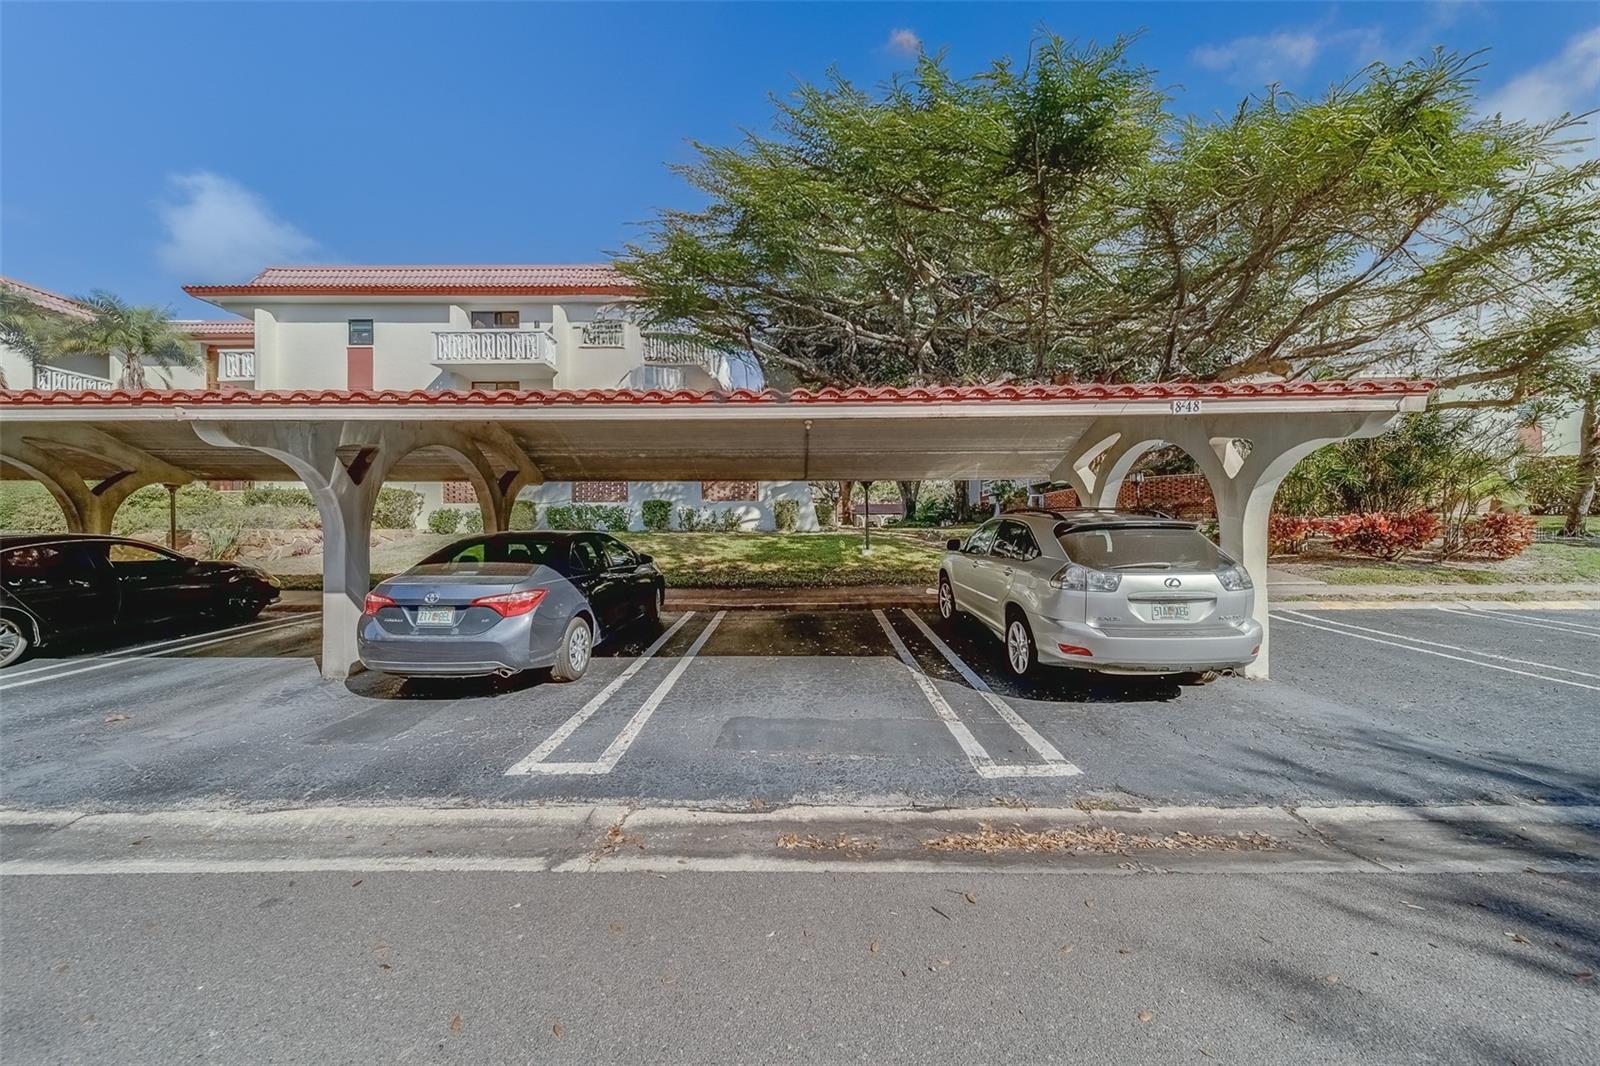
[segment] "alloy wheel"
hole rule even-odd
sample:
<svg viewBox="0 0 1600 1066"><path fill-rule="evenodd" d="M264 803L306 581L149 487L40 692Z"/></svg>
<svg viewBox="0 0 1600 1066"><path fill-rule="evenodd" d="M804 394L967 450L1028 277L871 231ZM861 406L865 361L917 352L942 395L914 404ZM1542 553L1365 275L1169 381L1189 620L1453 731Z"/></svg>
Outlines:
<svg viewBox="0 0 1600 1066"><path fill-rule="evenodd" d="M18 623L8 618L0 618L0 667L8 666L19 659L26 650L28 643L26 637Z"/></svg>
<svg viewBox="0 0 1600 1066"><path fill-rule="evenodd" d="M1031 656L1030 637L1024 625L1019 619L1011 623L1007 631L1007 652L1010 665L1016 674L1021 675L1027 672Z"/></svg>
<svg viewBox="0 0 1600 1066"><path fill-rule="evenodd" d="M580 625L572 629L568 644L568 662L574 673L582 673L586 667L590 652L591 639L589 627Z"/></svg>
<svg viewBox="0 0 1600 1066"><path fill-rule="evenodd" d="M941 580L938 587L938 607L941 618L949 620L954 616L953 591L948 580Z"/></svg>

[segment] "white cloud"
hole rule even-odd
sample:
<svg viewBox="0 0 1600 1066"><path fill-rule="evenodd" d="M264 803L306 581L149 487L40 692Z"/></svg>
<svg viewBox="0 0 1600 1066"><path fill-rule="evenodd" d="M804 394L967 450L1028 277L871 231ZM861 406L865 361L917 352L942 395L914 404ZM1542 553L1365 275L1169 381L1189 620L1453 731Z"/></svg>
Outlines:
<svg viewBox="0 0 1600 1066"><path fill-rule="evenodd" d="M1205 45L1194 49L1191 55L1193 61L1202 68L1227 74L1231 77L1256 82L1274 81L1288 73L1299 73L1309 68L1322 49L1322 42L1314 32L1277 32L1265 35L1241 37L1219 45Z"/></svg>
<svg viewBox="0 0 1600 1066"><path fill-rule="evenodd" d="M1566 112L1581 113L1594 109L1600 101L1600 25L1570 38L1558 56L1522 73L1489 97L1483 105L1487 113L1499 113L1507 119L1540 121L1554 118Z"/></svg>
<svg viewBox="0 0 1600 1066"><path fill-rule="evenodd" d="M916 56L922 51L922 41L918 34L908 28L894 28L890 33L884 47L890 52L905 56Z"/></svg>
<svg viewBox="0 0 1600 1066"><path fill-rule="evenodd" d="M167 237L157 250L161 263L173 273L194 282L213 283L248 279L268 264L302 261L318 252L319 243L292 224L278 217L260 196L228 177L203 171L172 176L170 180L177 199L158 208Z"/></svg>

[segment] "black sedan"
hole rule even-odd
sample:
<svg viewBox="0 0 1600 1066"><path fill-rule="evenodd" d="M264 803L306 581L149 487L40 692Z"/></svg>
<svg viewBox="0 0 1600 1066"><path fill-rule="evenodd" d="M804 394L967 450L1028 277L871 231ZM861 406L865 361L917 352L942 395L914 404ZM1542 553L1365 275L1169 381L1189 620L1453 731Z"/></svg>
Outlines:
<svg viewBox="0 0 1600 1066"><path fill-rule="evenodd" d="M137 634L147 625L209 618L237 621L252 619L279 596L276 580L257 568L243 564L196 560L146 542L114 537L70 534L0 535L0 668L18 662L40 646L123 632Z"/></svg>

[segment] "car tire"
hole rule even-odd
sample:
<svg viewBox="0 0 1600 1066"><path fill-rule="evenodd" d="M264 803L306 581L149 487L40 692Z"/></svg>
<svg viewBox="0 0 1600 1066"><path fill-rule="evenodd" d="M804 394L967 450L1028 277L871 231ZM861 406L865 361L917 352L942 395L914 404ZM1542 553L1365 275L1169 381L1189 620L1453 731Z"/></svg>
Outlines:
<svg viewBox="0 0 1600 1066"><path fill-rule="evenodd" d="M645 620L648 627L655 629L660 628L664 606L665 588L653 590L650 603L645 612Z"/></svg>
<svg viewBox="0 0 1600 1066"><path fill-rule="evenodd" d="M1007 664L1014 676L1023 677L1035 672L1038 663L1036 643L1026 619L1018 612L1012 612L1007 623L1005 641L1005 648Z"/></svg>
<svg viewBox="0 0 1600 1066"><path fill-rule="evenodd" d="M28 657L33 648L30 628L26 622L12 615L0 615L0 669L22 661Z"/></svg>
<svg viewBox="0 0 1600 1066"><path fill-rule="evenodd" d="M953 622L959 613L954 597L953 586L948 576L941 573L938 583L938 612L941 619L946 622Z"/></svg>
<svg viewBox="0 0 1600 1066"><path fill-rule="evenodd" d="M560 682L571 682L580 679L586 671L592 655L593 631L587 619L580 614L570 620L556 651L555 661L551 669L551 679Z"/></svg>

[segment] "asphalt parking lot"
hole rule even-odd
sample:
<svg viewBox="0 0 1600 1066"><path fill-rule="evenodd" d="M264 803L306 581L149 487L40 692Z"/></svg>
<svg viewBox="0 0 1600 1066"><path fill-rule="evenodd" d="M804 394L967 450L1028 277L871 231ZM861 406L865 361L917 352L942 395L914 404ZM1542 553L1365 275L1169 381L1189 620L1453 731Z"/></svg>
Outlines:
<svg viewBox="0 0 1600 1066"><path fill-rule="evenodd" d="M632 800L745 807L802 802L956 804L1105 802L1238 805L1319 802L1437 803L1522 798L1577 804L1600 800L1600 612L1526 607L1326 610L1276 608L1273 681L1224 678L1205 687L1057 672L1026 683L1006 676L998 642L970 622L945 627L927 610L696 611L668 616L663 634L636 633L601 651L585 680L569 686L529 679L415 683L369 672L338 684L317 674L317 617L273 612L250 626L27 662L0 677L0 801L9 808L144 809L207 803L515 803L548 800Z"/></svg>

